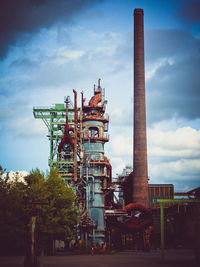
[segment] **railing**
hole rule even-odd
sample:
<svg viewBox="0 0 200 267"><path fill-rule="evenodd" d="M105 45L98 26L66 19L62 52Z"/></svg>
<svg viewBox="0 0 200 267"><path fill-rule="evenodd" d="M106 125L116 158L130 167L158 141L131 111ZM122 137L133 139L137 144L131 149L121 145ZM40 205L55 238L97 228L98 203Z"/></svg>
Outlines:
<svg viewBox="0 0 200 267"><path fill-rule="evenodd" d="M106 114L105 112L104 117L109 120L109 116L107 112Z"/></svg>
<svg viewBox="0 0 200 267"><path fill-rule="evenodd" d="M108 133L104 133L103 136L95 136L83 135L83 139L86 140L100 140L109 141L109 134Z"/></svg>
<svg viewBox="0 0 200 267"><path fill-rule="evenodd" d="M109 141L109 134L108 133L104 133L104 139L108 139Z"/></svg>
<svg viewBox="0 0 200 267"><path fill-rule="evenodd" d="M107 132L108 130L108 123L105 123L104 126L104 131Z"/></svg>
<svg viewBox="0 0 200 267"><path fill-rule="evenodd" d="M44 110L51 109L55 109L55 105L51 105L53 106L35 106L34 105L33 110L37 109Z"/></svg>
<svg viewBox="0 0 200 267"><path fill-rule="evenodd" d="M104 119L108 121L109 121L109 116L106 112L106 114L99 114L101 113L97 114L92 114L84 113L83 116L83 121L84 119L91 120L95 119L93 120L97 119L97 121L100 117L103 121Z"/></svg>

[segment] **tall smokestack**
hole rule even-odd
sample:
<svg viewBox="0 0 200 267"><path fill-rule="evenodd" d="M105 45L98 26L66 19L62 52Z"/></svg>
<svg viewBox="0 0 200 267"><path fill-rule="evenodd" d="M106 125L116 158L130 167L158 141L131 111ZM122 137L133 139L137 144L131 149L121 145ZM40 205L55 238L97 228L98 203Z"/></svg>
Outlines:
<svg viewBox="0 0 200 267"><path fill-rule="evenodd" d="M133 201L141 204L145 206L145 207L149 207L148 190L148 178L147 155L146 132L146 119L145 96L145 81L144 58L144 40L143 9L135 9L134 12L134 134L133 173Z"/></svg>

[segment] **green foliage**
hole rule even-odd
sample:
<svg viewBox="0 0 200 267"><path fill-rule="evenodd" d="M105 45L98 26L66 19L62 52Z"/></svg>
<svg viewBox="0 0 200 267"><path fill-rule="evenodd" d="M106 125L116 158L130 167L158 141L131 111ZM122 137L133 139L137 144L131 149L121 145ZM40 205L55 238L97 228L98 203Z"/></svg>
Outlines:
<svg viewBox="0 0 200 267"><path fill-rule="evenodd" d="M25 236L26 236L28 220L29 220L27 211L26 210L24 195L25 189L25 185L22 183L9 183L7 178L4 180L0 178L0 241L1 239L0 246L0 254L7 254L8 249L13 251L17 253L23 248L25 248Z"/></svg>
<svg viewBox="0 0 200 267"><path fill-rule="evenodd" d="M64 240L67 236L68 237L72 235L72 230L75 224L77 224L77 213L75 207L74 209L75 195L73 189L66 184L57 174L56 170L51 169L50 174L47 175L47 179L45 185L45 192L44 194L47 201L48 199L48 205L42 207L42 212L40 218L40 228L41 232L49 234L55 239L60 239Z"/></svg>
<svg viewBox="0 0 200 267"><path fill-rule="evenodd" d="M4 250L0 250L0 254L4 253L11 243L15 248L10 247L17 252L19 247L23 248L27 245L25 241L30 227L29 222L30 222L31 212L37 215L37 234L38 244L40 244L40 248L48 247L49 243L52 244L52 240L58 239L63 240L72 235L74 227L78 221L77 211L75 207L75 194L72 188L68 186L58 174L56 170L52 169L51 168L50 173L44 174L37 169L31 171L29 175L24 178L25 182L24 183L16 181L10 183L8 179L0 179L0 240L3 240ZM32 202L38 203L32 211ZM4 246L6 242L8 246Z"/></svg>

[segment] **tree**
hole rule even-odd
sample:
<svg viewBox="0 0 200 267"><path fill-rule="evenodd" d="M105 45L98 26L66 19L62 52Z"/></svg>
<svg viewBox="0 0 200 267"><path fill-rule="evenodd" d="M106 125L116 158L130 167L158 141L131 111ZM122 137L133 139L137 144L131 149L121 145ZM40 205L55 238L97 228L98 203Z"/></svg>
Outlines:
<svg viewBox="0 0 200 267"><path fill-rule="evenodd" d="M75 201L76 197L73 189L67 185L65 181L60 177L55 169L51 169L49 174L48 172L46 176L37 169L31 172L30 175L25 178L27 185L27 189L29 201L30 202L34 199L35 202L46 203L46 205L41 204L41 205L38 209L38 237L38 242L40 245L39 249L45 250L49 253L51 253L52 245L54 240L66 240L66 238L72 236L73 231L74 227L78 222L77 211L75 207Z"/></svg>
<svg viewBox="0 0 200 267"><path fill-rule="evenodd" d="M25 185L22 183L8 182L8 173L6 179L0 179L0 254L3 255L9 254L11 250L16 254L20 254L20 251L24 249L26 244L25 243L25 238L27 230L28 218L28 213L26 212L24 195L25 189Z"/></svg>
<svg viewBox="0 0 200 267"><path fill-rule="evenodd" d="M4 248L4 255L10 244L12 244L12 249L16 251L19 254L18 248L22 247L24 250L25 244L25 240L27 236L28 229L30 229L30 218L31 202L45 203L48 205L37 205L36 215L37 213L38 244L40 244L40 249L43 249L48 246L50 251L53 240L57 239L64 240L72 235L74 226L78 221L77 212L75 206L75 194L72 188L67 185L62 178L60 178L56 170L51 169L49 174L40 173L39 169L31 171L29 175L24 178L24 183L16 181L8 182L8 179L0 179L0 241ZM8 246L5 247L5 242ZM3 240L4 244L1 241Z"/></svg>
<svg viewBox="0 0 200 267"><path fill-rule="evenodd" d="M76 196L75 198L74 190L66 184L64 180L59 177L57 171L52 168L49 174L48 174L45 186L45 192L46 198L49 202L48 206L43 207L43 214L41 217L41 231L52 235L56 239L64 239L72 235L72 230L74 226L77 222L77 214L75 206L75 202Z"/></svg>

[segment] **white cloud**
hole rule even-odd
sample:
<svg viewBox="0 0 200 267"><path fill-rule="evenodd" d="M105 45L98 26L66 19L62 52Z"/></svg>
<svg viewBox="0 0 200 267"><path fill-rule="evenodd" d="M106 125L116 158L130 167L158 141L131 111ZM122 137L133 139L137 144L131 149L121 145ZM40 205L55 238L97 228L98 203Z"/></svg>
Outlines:
<svg viewBox="0 0 200 267"><path fill-rule="evenodd" d="M19 119L8 126L8 129L13 132L15 136L25 138L29 138L37 136L43 136L47 134L47 130L42 120L37 120L32 117L33 118L30 117L26 118Z"/></svg>
<svg viewBox="0 0 200 267"><path fill-rule="evenodd" d="M133 147L132 136L125 136L117 134L118 135L115 135L111 141L113 154L116 155L120 156L129 155L131 156L132 155Z"/></svg>
<svg viewBox="0 0 200 267"><path fill-rule="evenodd" d="M170 66L174 64L174 59L169 57L170 58L163 57L165 58L160 58L155 62L152 64L152 63L148 65L147 65L145 74L146 80L149 80L156 75L156 73L159 69L160 68L164 66L168 65Z"/></svg>
<svg viewBox="0 0 200 267"><path fill-rule="evenodd" d="M123 117L124 113L122 109L119 107L113 107L113 108L109 110L109 114L110 120L112 125L119 125L120 122L120 125L123 121Z"/></svg>
<svg viewBox="0 0 200 267"><path fill-rule="evenodd" d="M119 107L114 107L109 113L112 118L113 116L113 119L117 119L115 118L120 119L121 119L123 115L123 113L122 109L118 108Z"/></svg>
<svg viewBox="0 0 200 267"><path fill-rule="evenodd" d="M149 171L150 183L173 183L175 186L175 191L188 191L200 183L200 131L188 126L189 127L182 127L171 130L169 130L169 124L167 129L165 122L164 126L158 125L153 128L148 129L148 160L149 164L148 169ZM115 128L115 132L111 141L111 147L109 155L112 163L114 176L120 174L128 163L132 163L132 151L133 147L132 134L129 127L123 127L123 129L113 127ZM117 109L112 112L117 116L121 116L121 111ZM173 121L173 125L175 126L175 122Z"/></svg>
<svg viewBox="0 0 200 267"><path fill-rule="evenodd" d="M191 127L182 127L177 129L169 130L164 129L160 128L160 125L158 125L152 129L148 129L148 144L149 168L150 183L171 183L175 184L175 191L187 191L192 188L199 185L200 181L200 130L197 130Z"/></svg>
<svg viewBox="0 0 200 267"><path fill-rule="evenodd" d="M148 135L148 154L149 156L160 157L172 157L189 158L200 157L200 130L197 130L190 127L184 127L173 131L163 131L160 129L155 128L151 129L148 129L147 133Z"/></svg>
<svg viewBox="0 0 200 267"><path fill-rule="evenodd" d="M100 46L95 48L91 54L90 52L90 58L91 58L97 54L97 53L100 54L101 54L105 56L111 56L115 53L116 49L116 46L114 45L108 45L106 46Z"/></svg>
<svg viewBox="0 0 200 267"><path fill-rule="evenodd" d="M159 182L159 183L168 181L168 182L177 180L178 179L180 183L185 181L189 181L189 179L199 181L200 183L200 159L180 159L175 161L169 162L161 162L158 164L150 164L149 167L149 175L152 179L155 182Z"/></svg>
<svg viewBox="0 0 200 267"><path fill-rule="evenodd" d="M51 63L54 63L58 65L61 65L66 63L70 60L76 60L78 59L86 53L82 50L69 50L69 48L65 46L64 46L62 47L61 47L57 50L55 55L53 57L53 62Z"/></svg>

